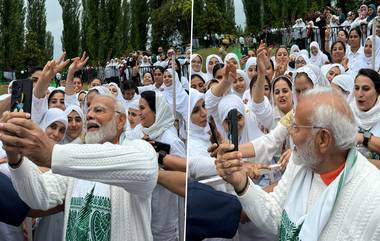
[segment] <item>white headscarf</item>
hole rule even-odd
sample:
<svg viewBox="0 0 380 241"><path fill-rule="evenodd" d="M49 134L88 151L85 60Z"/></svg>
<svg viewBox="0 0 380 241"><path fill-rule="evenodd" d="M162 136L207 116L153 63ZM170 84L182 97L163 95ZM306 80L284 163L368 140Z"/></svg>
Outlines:
<svg viewBox="0 0 380 241"><path fill-rule="evenodd" d="M296 57L296 62L297 60L297 59L302 58L305 62L306 64L305 65L309 64L309 60L308 56L307 56L302 53L303 54L300 54Z"/></svg>
<svg viewBox="0 0 380 241"><path fill-rule="evenodd" d="M222 122L226 119L228 114L230 110L235 109L245 117L245 123L244 127L240 132L239 139L239 144L246 143L264 134L262 132L257 125L257 122L251 111L247 108L245 106L241 99L235 95L231 94L223 97L220 101L218 105L218 116L220 121ZM223 127L221 132L226 139L228 136Z"/></svg>
<svg viewBox="0 0 380 241"><path fill-rule="evenodd" d="M109 86L113 86L116 87L117 91L117 94L116 99L121 102L124 106L127 111L128 105L125 99L124 98L122 93L119 87L116 83L112 82L108 84L107 87Z"/></svg>
<svg viewBox="0 0 380 241"><path fill-rule="evenodd" d="M299 53L299 55L302 55L307 56L308 60L309 58L309 54L307 50L306 49L302 49Z"/></svg>
<svg viewBox="0 0 380 241"><path fill-rule="evenodd" d="M191 69L191 75L193 74L197 74L201 76L203 76L201 77L205 80L207 75L206 74L202 72L202 66L204 62L202 56L198 54L192 54L191 56L191 60L196 57L199 57L201 60L201 67L200 71L196 71L191 67L191 63L190 65Z"/></svg>
<svg viewBox="0 0 380 241"><path fill-rule="evenodd" d="M236 95L240 98L242 98L244 94L244 93L248 88L249 90L250 81L247 75L243 70L237 69L237 78L241 77L239 76L243 77L245 84L245 88L242 93L238 93L238 92L234 90L233 85L232 86L231 90L232 90L231 92Z"/></svg>
<svg viewBox="0 0 380 241"><path fill-rule="evenodd" d="M297 56L299 54L300 50L298 46L298 45L295 44L291 46L290 50L289 55L294 54Z"/></svg>
<svg viewBox="0 0 380 241"><path fill-rule="evenodd" d="M257 65L257 58L255 57L252 57L248 58L248 59L245 65L244 71L248 74L248 70L250 66L255 65Z"/></svg>
<svg viewBox="0 0 380 241"><path fill-rule="evenodd" d="M323 65L321 68L322 73L325 79L326 78L327 80L327 75L330 70L335 67L338 67L340 71L340 74L344 74L345 72L345 71L344 67L340 64L336 64L338 63L334 64L331 64Z"/></svg>
<svg viewBox="0 0 380 241"><path fill-rule="evenodd" d="M334 77L331 83L336 85L343 89L344 91L349 92L347 99L348 103L351 103L354 97L354 78L352 75L343 73L345 74L338 75Z"/></svg>
<svg viewBox="0 0 380 241"><path fill-rule="evenodd" d="M71 105L69 106L65 109L65 112L67 116L73 111L77 112L80 117L84 123L86 120L86 119L83 112L79 106L75 105Z"/></svg>
<svg viewBox="0 0 380 241"><path fill-rule="evenodd" d="M138 94L138 98L134 98L130 103L129 101L128 108L129 108L137 110L139 110L139 105L140 97Z"/></svg>
<svg viewBox="0 0 380 241"><path fill-rule="evenodd" d="M156 109L155 118L155 122L149 127L142 127L142 132L148 135L149 135L150 139L156 139L166 130L174 126L174 117L171 108L167 102L165 97L160 93L159 92L155 92L155 105Z"/></svg>
<svg viewBox="0 0 380 241"><path fill-rule="evenodd" d="M176 112L180 113L182 115L183 119L187 121L188 119L188 95L184 89L183 88L179 80L178 75L175 71L175 76L173 76L173 81L176 87ZM164 83L164 89L163 94L166 98L166 100L172 109L173 107L173 82L172 85L166 87ZM172 69L168 69L164 71L166 72L167 70L170 74L174 73Z"/></svg>
<svg viewBox="0 0 380 241"><path fill-rule="evenodd" d="M65 109L65 113L67 117L68 117L71 112L74 111L79 115L81 119L83 124L82 125L82 130L81 134L82 132L83 134L84 124L86 120L86 119L81 108L79 106L75 105L70 105ZM81 142L80 135L75 139L74 140L72 139L67 135L65 135L65 137L63 141L62 140L62 144L66 144L70 143L75 144L80 144Z"/></svg>
<svg viewBox="0 0 380 241"><path fill-rule="evenodd" d="M192 140L196 141L201 141L208 144L209 142L208 128L206 127L201 127L195 124L191 121L191 118L189 118L189 145L191 144ZM202 99L204 100L205 98L204 94L196 90L191 88L190 91L190 117L197 102Z"/></svg>
<svg viewBox="0 0 380 241"><path fill-rule="evenodd" d="M378 71L380 67L380 37L376 36L375 37L375 71ZM372 61L373 57L366 57L364 53L363 55L363 59L364 60L360 61L361 65L361 68L368 68L372 69ZM372 42L373 42L372 35L368 37L367 36L365 43L369 40ZM373 47L373 43L372 43L372 47Z"/></svg>
<svg viewBox="0 0 380 241"><path fill-rule="evenodd" d="M210 61L212 58L216 58L219 62L219 63L223 63L222 59L217 55L216 54L212 54L208 56L207 56L205 64L206 68L206 73L207 71L206 77L207 78L203 80L206 82L207 82L212 79L213 79L213 74L211 69L211 73L208 69L208 65Z"/></svg>
<svg viewBox="0 0 380 241"><path fill-rule="evenodd" d="M380 98L378 97L376 102L375 104L370 110L366 111L361 111L357 106L357 105L356 101L351 102L350 106L354 113L358 126L366 130L370 130L372 128L379 122L380 122Z"/></svg>
<svg viewBox="0 0 380 241"><path fill-rule="evenodd" d="M295 108L298 102L297 103L297 98L295 89L295 85L296 77L298 73L305 73L312 82L313 84L313 88L318 87L325 87L330 86L330 83L323 77L319 68L315 65L310 64L302 67L296 70L296 71L293 78L293 98L294 108Z"/></svg>
<svg viewBox="0 0 380 241"><path fill-rule="evenodd" d="M55 122L59 122L63 124L65 127L65 132L66 132L68 125L68 119L66 114L63 110L56 108L49 108L45 114L39 125L42 130L43 128L44 132L51 124ZM65 138L63 137L60 141L61 141Z"/></svg>
<svg viewBox="0 0 380 241"><path fill-rule="evenodd" d="M324 55L320 49L318 42L314 41L310 43L310 63L313 64L314 64L320 67L325 64L325 62L327 58L328 57ZM318 49L318 51L317 55L313 55L311 51L311 48L314 47Z"/></svg>
<svg viewBox="0 0 380 241"><path fill-rule="evenodd" d="M228 61L233 58L236 60L237 64L237 69L241 69L240 64L240 62L236 54L234 53L229 53L225 56L224 61L225 66L227 62Z"/></svg>

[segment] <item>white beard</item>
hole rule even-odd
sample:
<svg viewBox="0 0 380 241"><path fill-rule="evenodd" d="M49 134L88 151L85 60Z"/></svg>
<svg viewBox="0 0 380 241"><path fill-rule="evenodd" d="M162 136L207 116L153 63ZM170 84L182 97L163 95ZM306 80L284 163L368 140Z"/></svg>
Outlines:
<svg viewBox="0 0 380 241"><path fill-rule="evenodd" d="M315 150L315 146L314 139L315 135L313 135L307 139L306 143L305 143L301 146L298 148L294 145L293 152L293 160L296 165L303 165L314 170L322 161L320 157L318 157L318 155Z"/></svg>
<svg viewBox="0 0 380 241"><path fill-rule="evenodd" d="M113 119L104 125L100 126L99 130L90 132L87 132L85 138L85 143L88 144L101 144L107 142L112 142L114 138L115 138L117 134L117 130L116 126L117 124L117 120L116 115Z"/></svg>

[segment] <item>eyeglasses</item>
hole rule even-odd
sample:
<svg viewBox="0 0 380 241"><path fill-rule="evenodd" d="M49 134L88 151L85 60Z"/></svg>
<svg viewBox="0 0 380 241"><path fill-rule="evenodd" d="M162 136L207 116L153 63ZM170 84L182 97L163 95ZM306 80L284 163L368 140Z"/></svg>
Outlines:
<svg viewBox="0 0 380 241"><path fill-rule="evenodd" d="M297 131L301 128L305 128L316 129L323 129L324 127L315 126L309 125L298 125L295 123L294 122L291 126L291 129Z"/></svg>
<svg viewBox="0 0 380 241"><path fill-rule="evenodd" d="M106 112L106 108L101 106L95 106L94 108L90 108L88 109L88 113L92 111L96 114L98 115L99 114L105 114ZM118 111L113 111L120 114L122 112Z"/></svg>

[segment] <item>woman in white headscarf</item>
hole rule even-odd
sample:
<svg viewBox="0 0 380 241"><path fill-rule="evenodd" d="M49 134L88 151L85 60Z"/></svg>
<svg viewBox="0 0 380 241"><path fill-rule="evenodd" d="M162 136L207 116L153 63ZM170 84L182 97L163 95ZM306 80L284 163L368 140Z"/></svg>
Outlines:
<svg viewBox="0 0 380 241"><path fill-rule="evenodd" d="M68 120L68 125L66 133L65 138L63 141L64 144L69 143L75 144L79 144L83 142L81 138L83 133L84 128L83 127L86 119L80 107L75 105L73 105L66 108L65 112L67 116Z"/></svg>
<svg viewBox="0 0 380 241"><path fill-rule="evenodd" d="M336 89L340 91L343 95L345 95L347 99L347 102L350 103L353 101L354 95L353 96L354 90L354 76L353 76L349 74L340 74L342 75L335 76L332 81L331 83L331 87Z"/></svg>
<svg viewBox="0 0 380 241"><path fill-rule="evenodd" d="M65 112L57 108L50 108L45 114L39 126L43 129L50 139L54 140L56 143L60 143L64 138L68 124L67 116Z"/></svg>
<svg viewBox="0 0 380 241"><path fill-rule="evenodd" d="M121 91L119 87L116 83L112 82L107 85L108 90L116 97L117 101L118 100L123 104L126 109L127 109L128 106L126 100L125 100Z"/></svg>
<svg viewBox="0 0 380 241"><path fill-rule="evenodd" d="M173 108L173 96L174 92L173 87L175 83L176 91L176 112L181 114L182 118L187 121L188 117L188 95L183 88L179 80L178 76L176 72L174 72L175 76L173 78L173 71L172 69L168 69L164 71L163 80L165 86L164 87L163 95L166 97L166 100L171 108Z"/></svg>
<svg viewBox="0 0 380 241"><path fill-rule="evenodd" d="M225 66L227 62L231 60L232 60L232 61L236 67L237 69L241 69L239 59L235 53L229 53L225 56L224 61Z"/></svg>
<svg viewBox="0 0 380 241"><path fill-rule="evenodd" d="M295 44L291 46L290 50L289 55L294 54L297 56L299 54L300 50L298 46L298 45Z"/></svg>
<svg viewBox="0 0 380 241"><path fill-rule="evenodd" d="M309 60L308 56L303 53L301 54L299 54L295 59L295 69L297 69L306 65L309 64Z"/></svg>
<svg viewBox="0 0 380 241"><path fill-rule="evenodd" d="M245 65L244 71L245 71L250 81L257 73L257 58L255 57L249 57Z"/></svg>
<svg viewBox="0 0 380 241"><path fill-rule="evenodd" d="M350 105L356 118L359 128L359 132L357 136L357 143L359 146L359 151L367 158L371 160L378 160L373 163L379 167L380 151L380 97L379 99L380 91L380 75L375 71L371 69L361 69L355 79L355 90L354 88L355 101Z"/></svg>
<svg viewBox="0 0 380 241"><path fill-rule="evenodd" d="M314 41L310 43L310 56L309 61L310 59L310 64L314 64L320 67L325 64L329 62L328 59L328 58L320 49L318 42Z"/></svg>
<svg viewBox="0 0 380 241"><path fill-rule="evenodd" d="M204 94L194 89L190 89L190 109L191 111L189 121L189 137L188 141L189 161L189 166L188 172L191 177L197 179L203 177L207 177L212 176L217 174L214 162L216 160L211 157L207 150L207 149L211 144L209 140L207 116L207 110L205 106Z"/></svg>
<svg viewBox="0 0 380 241"><path fill-rule="evenodd" d="M208 56L207 55L205 66L206 66L206 70L207 72L205 81L206 83L210 80L213 79L213 68L215 64L219 63L223 63L222 59L217 55L216 54L212 54Z"/></svg>
<svg viewBox="0 0 380 241"><path fill-rule="evenodd" d="M182 157L186 157L185 145L179 138L175 127L174 126L174 116L171 108L167 102L165 97L159 93L152 91L146 91L141 93L140 106L142 131L146 137L153 141L157 141L171 145L170 146L170 154ZM178 196L160 185L157 185L154 190L152 196L152 232L154 240L159 241L174 241L178 240Z"/></svg>
<svg viewBox="0 0 380 241"><path fill-rule="evenodd" d="M126 130L126 138L131 140L136 139L142 139L143 137L141 122L141 118L140 115L141 113L139 107L140 95L139 98L134 100L129 103L128 108L128 120L126 124L127 125Z"/></svg>
<svg viewBox="0 0 380 241"><path fill-rule="evenodd" d="M192 54L191 57L191 75L193 74L197 74L201 76L204 79L206 79L207 75L203 72L202 71L203 59L201 55L197 54Z"/></svg>
<svg viewBox="0 0 380 241"><path fill-rule="evenodd" d="M60 109L56 108L49 108L45 114L39 126L44 130L48 137L56 143L60 143L64 140L66 130L68 126L68 122L66 113ZM34 230L34 235L33 240L41 241L46 240L59 240L63 237L64 217L64 212L60 212L38 219L38 226ZM43 172L51 172L51 170L44 168L39 168Z"/></svg>
<svg viewBox="0 0 380 241"><path fill-rule="evenodd" d="M250 79L249 79L247 75L243 70L237 69L237 73L236 78L233 82L232 87L232 93L236 95L240 98L242 99L245 91L248 89L249 90Z"/></svg>
<svg viewBox="0 0 380 241"><path fill-rule="evenodd" d="M344 67L340 64L326 64L328 65L324 65L321 67L321 71L323 75L323 77L331 83L331 82L334 77L339 75L345 73L345 71Z"/></svg>
<svg viewBox="0 0 380 241"><path fill-rule="evenodd" d="M373 42L373 36L370 36L366 38L366 39L364 47L364 53L362 56L362 61L359 62L360 66L360 69L364 68L368 68L373 69L372 60L373 60L372 53L372 49L374 45ZM380 39L378 36L374 36L375 40L375 69L373 70L378 71L380 70Z"/></svg>

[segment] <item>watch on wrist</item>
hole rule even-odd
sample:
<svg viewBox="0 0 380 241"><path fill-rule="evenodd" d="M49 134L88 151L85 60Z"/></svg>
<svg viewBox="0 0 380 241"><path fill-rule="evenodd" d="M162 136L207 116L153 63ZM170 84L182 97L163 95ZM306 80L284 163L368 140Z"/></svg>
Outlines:
<svg viewBox="0 0 380 241"><path fill-rule="evenodd" d="M373 134L371 132L367 131L366 130L363 134L363 143L362 141L363 146L368 147L368 145L369 141Z"/></svg>

